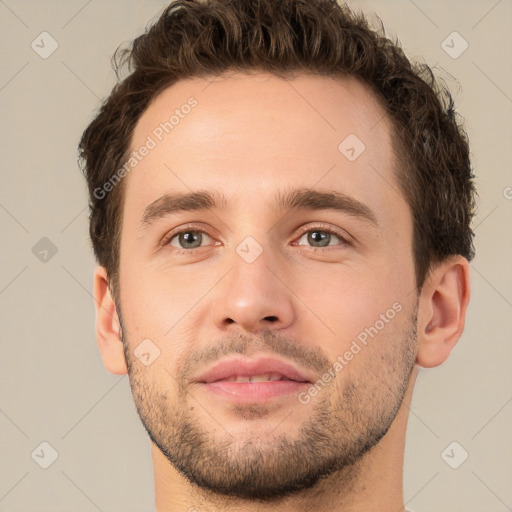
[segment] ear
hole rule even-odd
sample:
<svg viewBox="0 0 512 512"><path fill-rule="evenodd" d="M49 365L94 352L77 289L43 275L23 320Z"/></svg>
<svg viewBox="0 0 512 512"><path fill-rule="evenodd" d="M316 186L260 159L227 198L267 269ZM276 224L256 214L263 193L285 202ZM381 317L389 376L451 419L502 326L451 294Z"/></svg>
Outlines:
<svg viewBox="0 0 512 512"><path fill-rule="evenodd" d="M121 329L115 303L110 293L108 276L105 268L101 266L97 266L94 273L94 295L96 307L96 320L95 327L97 343L101 354L104 366L110 372L117 375L122 375L127 373L127 367L125 359L121 334Z"/></svg>
<svg viewBox="0 0 512 512"><path fill-rule="evenodd" d="M455 256L437 265L428 275L422 288L419 300L418 313L418 338L417 363L423 367L428 368L441 365L448 357L464 330L465 318L470 296L470 267L467 259L462 256Z"/></svg>

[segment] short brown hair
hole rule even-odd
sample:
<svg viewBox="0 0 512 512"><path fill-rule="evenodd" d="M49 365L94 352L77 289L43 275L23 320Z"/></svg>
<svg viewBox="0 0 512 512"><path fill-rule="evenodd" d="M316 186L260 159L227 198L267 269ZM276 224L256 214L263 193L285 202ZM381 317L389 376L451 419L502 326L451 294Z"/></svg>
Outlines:
<svg viewBox="0 0 512 512"><path fill-rule="evenodd" d="M131 139L137 122L153 98L179 80L193 77L218 76L227 71L268 72L286 78L298 73L337 77L350 76L369 86L385 109L394 129L393 142L398 161L397 178L402 192L411 209L414 227L413 252L418 291L433 265L456 253L470 260L474 257L473 233L469 225L474 214L475 192L466 133L457 119L453 99L446 87L440 85L427 64L411 64L398 43L385 36L383 27L378 31L371 29L364 15L332 0L177 0L169 5L154 24L126 48L118 48L112 59L118 82L82 136L79 146L79 160L88 183L90 200L90 235L96 258L107 270L112 291L116 293L118 282L120 239L124 191L123 182L102 198L96 193L123 165L130 150ZM120 73L126 65L130 73L121 81Z"/></svg>

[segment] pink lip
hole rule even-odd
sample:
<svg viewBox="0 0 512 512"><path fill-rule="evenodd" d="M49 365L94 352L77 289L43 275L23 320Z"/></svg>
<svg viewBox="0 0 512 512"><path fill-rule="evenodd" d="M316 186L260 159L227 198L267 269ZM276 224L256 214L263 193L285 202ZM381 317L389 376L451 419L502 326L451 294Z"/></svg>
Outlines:
<svg viewBox="0 0 512 512"><path fill-rule="evenodd" d="M269 357L261 357L255 360L251 360L246 358L236 357L219 362L205 373L194 380L210 392L232 402L241 403L263 403L275 398L291 394L296 394L312 383L312 378L284 361ZM229 382L224 380L234 376L251 376L268 374L275 373L281 374L281 380L264 382Z"/></svg>
<svg viewBox="0 0 512 512"><path fill-rule="evenodd" d="M255 382L242 383L221 381L201 384L205 389L214 394L235 403L250 403L252 404L268 402L272 399L292 394L296 395L312 384L305 382L300 382L288 380L281 381Z"/></svg>
<svg viewBox="0 0 512 512"><path fill-rule="evenodd" d="M209 370L195 379L196 382L208 384L227 379L234 376L249 376L262 375L270 373L280 373L284 379L291 381L306 383L311 383L312 381L306 374L300 371L290 364L278 359L267 357L261 357L255 360L251 360L246 358L238 357L224 360L216 364Z"/></svg>

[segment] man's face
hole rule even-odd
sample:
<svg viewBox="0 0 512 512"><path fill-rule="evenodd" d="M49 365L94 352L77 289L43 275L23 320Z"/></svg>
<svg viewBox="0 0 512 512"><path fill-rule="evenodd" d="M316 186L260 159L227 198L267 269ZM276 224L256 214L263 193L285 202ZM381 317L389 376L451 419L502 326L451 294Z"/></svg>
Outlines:
<svg viewBox="0 0 512 512"><path fill-rule="evenodd" d="M412 254L412 224L410 211L398 188L390 137L391 127L374 98L358 82L309 76L288 82L268 75L231 75L213 82L201 79L181 81L164 91L146 110L135 129L131 148L152 147L127 177L121 241L119 311L130 380L139 415L152 440L182 474L205 489L242 498L272 498L313 486L323 476L354 466L387 432L401 405L415 359L415 317L417 302ZM213 208L174 210L158 216L163 196L209 192L217 202ZM144 341L146 362L161 352L147 367L133 352ZM322 197L315 204L314 193L331 193L338 206ZM168 134L159 126L176 114ZM256 374L265 382L241 382ZM190 108L184 107L191 96L197 103ZM308 188L313 194L297 196ZM295 194L295 201L282 202Z"/></svg>

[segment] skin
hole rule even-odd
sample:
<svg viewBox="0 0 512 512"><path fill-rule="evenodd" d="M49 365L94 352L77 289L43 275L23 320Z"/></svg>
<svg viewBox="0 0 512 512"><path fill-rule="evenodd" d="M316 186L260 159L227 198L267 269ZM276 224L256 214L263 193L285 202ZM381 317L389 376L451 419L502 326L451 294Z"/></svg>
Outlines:
<svg viewBox="0 0 512 512"><path fill-rule="evenodd" d="M455 256L433 268L419 294L416 290L412 254L412 219L409 207L399 190L389 122L373 95L355 80L302 75L289 82L266 74L247 75L233 72L214 80L197 78L178 82L161 93L141 117L133 134L132 149L140 148L155 128L193 95L199 104L127 175L121 239L120 294L113 300L106 270L98 265L94 277L97 340L106 369L117 375L128 373L137 410L152 440L157 511L289 511L398 512L404 510L402 480L405 432L417 369L442 365L462 333L469 296L469 264L463 256ZM205 391L192 379L217 361L237 352L251 358L265 354L285 359L318 380L366 327L373 326L395 303L401 308L307 405L291 394L260 404L235 405ZM331 210L276 210L275 193L295 187L343 193L366 205L375 214L377 225L350 213ZM207 190L222 191L228 203L220 209L172 213L142 230L140 222L146 207L165 193ZM173 237L172 245L158 246L165 236L190 223L203 232L202 246L179 255L179 237ZM338 149L340 142L353 132L367 148L351 163ZM148 337L161 353L148 367L133 355L137 346ZM250 264L235 249L249 235L264 251ZM328 247L318 247L308 234L326 229L347 239L346 243L332 234Z"/></svg>

